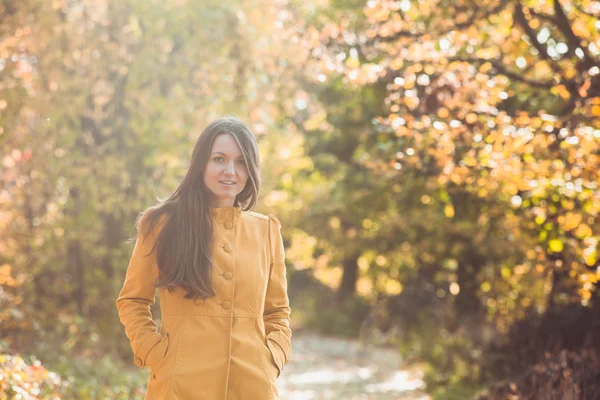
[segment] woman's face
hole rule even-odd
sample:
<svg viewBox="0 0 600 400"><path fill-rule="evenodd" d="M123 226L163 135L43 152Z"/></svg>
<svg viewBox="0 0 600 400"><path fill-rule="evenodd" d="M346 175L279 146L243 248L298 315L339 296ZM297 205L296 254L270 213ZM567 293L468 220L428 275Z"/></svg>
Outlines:
<svg viewBox="0 0 600 400"><path fill-rule="evenodd" d="M241 150L239 146L231 134L225 133L217 136L214 141L208 161L204 169L204 183L212 193L210 207L234 206L235 198L244 188L248 178L248 171Z"/></svg>

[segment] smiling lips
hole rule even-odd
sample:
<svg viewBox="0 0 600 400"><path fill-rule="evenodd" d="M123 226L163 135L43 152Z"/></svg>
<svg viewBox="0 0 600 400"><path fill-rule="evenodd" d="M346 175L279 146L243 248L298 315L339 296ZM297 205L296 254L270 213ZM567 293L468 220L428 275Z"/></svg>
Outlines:
<svg viewBox="0 0 600 400"><path fill-rule="evenodd" d="M218 181L221 183L228 186L232 186L235 185L236 182L232 181Z"/></svg>

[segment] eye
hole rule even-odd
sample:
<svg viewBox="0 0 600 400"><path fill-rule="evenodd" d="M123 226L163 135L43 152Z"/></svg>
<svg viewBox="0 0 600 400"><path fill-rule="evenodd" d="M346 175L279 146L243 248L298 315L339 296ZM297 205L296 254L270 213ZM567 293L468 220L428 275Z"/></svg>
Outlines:
<svg viewBox="0 0 600 400"><path fill-rule="evenodd" d="M223 157L215 157L216 158L212 159L216 161L223 160Z"/></svg>
<svg viewBox="0 0 600 400"><path fill-rule="evenodd" d="M244 159L241 159L237 161L242 165L245 165L246 163Z"/></svg>

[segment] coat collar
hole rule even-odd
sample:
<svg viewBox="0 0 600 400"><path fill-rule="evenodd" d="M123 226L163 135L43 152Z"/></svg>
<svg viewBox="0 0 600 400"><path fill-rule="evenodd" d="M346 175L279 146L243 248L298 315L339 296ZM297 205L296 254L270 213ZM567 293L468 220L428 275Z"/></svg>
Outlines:
<svg viewBox="0 0 600 400"><path fill-rule="evenodd" d="M221 222L228 221L232 221L238 218L241 214L241 206L224 206L222 207L210 207L210 212L214 220L214 221Z"/></svg>

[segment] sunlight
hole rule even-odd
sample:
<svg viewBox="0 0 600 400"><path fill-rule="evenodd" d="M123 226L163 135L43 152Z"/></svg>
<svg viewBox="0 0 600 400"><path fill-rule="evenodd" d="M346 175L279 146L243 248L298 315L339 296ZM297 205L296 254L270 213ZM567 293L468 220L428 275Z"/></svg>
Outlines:
<svg viewBox="0 0 600 400"><path fill-rule="evenodd" d="M374 384L370 384L365 387L366 391L370 393L379 392L396 392L411 391L419 389L424 386L424 382L419 377L411 377L408 371L397 371L391 378L386 381Z"/></svg>

